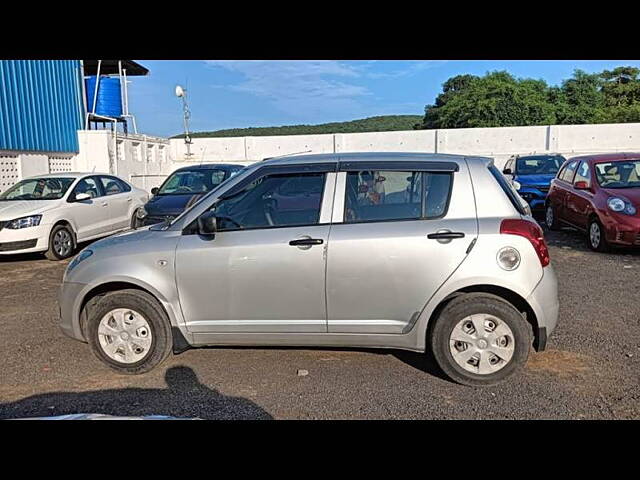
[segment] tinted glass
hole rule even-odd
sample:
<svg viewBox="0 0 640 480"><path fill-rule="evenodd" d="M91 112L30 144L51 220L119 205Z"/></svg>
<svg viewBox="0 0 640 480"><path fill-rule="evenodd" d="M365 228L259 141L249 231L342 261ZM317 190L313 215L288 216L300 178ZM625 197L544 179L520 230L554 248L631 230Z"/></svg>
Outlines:
<svg viewBox="0 0 640 480"><path fill-rule="evenodd" d="M591 183L591 176L589 167L586 162L581 162L581 163L577 170L576 175L574 179L574 184L579 181L585 181L589 186Z"/></svg>
<svg viewBox="0 0 640 480"><path fill-rule="evenodd" d="M595 171L598 182L603 188L629 188L640 187L640 160L632 160L630 161L621 161L595 164Z"/></svg>
<svg viewBox="0 0 640 480"><path fill-rule="evenodd" d="M574 173L577 167L578 162L577 161L573 161L565 168L562 174L561 179L570 183L574 180L573 179Z"/></svg>
<svg viewBox="0 0 640 480"><path fill-rule="evenodd" d="M565 158L561 156L527 156L517 158L516 169L517 173L521 175L534 174L550 174L555 175L565 160Z"/></svg>
<svg viewBox="0 0 640 480"><path fill-rule="evenodd" d="M0 200L56 200L62 198L70 186L74 182L74 178L40 178L36 179L27 179L19 182L0 195Z"/></svg>
<svg viewBox="0 0 640 480"><path fill-rule="evenodd" d="M221 184L224 180L225 174L224 170L215 169L215 170L190 170L175 172L170 176L160 188L157 195L183 194L203 193L209 191Z"/></svg>
<svg viewBox="0 0 640 480"><path fill-rule="evenodd" d="M435 217L444 214L449 196L451 180L451 175L420 172L402 171L360 171L347 173L344 222L358 222L417 219L425 217Z"/></svg>
<svg viewBox="0 0 640 480"><path fill-rule="evenodd" d="M218 230L224 230L250 228L262 228L318 224L325 178L325 173L310 173L308 174L293 174L271 175L259 178L231 197L220 201L212 209L215 213L218 220Z"/></svg>
<svg viewBox="0 0 640 480"><path fill-rule="evenodd" d="M518 212L524 215L527 213L524 206L520 200L520 198L518 194L512 186L495 166L496 165L492 165L489 169L492 174L499 184L502 189Z"/></svg>
<svg viewBox="0 0 640 480"><path fill-rule="evenodd" d="M102 184L105 195L113 195L121 193L125 191L122 184L123 183L112 177L99 177Z"/></svg>
<svg viewBox="0 0 640 480"><path fill-rule="evenodd" d="M73 191L73 196L74 196L80 193L87 193L91 198L95 198L101 196L100 189L99 189L95 178L89 177L79 181Z"/></svg>

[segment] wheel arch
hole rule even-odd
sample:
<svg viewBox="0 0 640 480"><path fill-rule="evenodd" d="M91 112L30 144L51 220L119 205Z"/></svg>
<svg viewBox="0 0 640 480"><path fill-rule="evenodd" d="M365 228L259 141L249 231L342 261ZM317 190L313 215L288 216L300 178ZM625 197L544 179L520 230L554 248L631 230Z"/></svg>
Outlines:
<svg viewBox="0 0 640 480"><path fill-rule="evenodd" d="M118 279L119 280L111 280L94 286L84 294L80 301L78 314L79 328L85 340L87 339L87 330L88 310L102 297L108 293L124 290L137 290L145 293L152 297L164 312L169 321L173 339L173 349L174 353L179 353L187 349L190 345L180 328L176 324L174 312L167 308L168 302L161 297L160 294L152 289L131 281Z"/></svg>
<svg viewBox="0 0 640 480"><path fill-rule="evenodd" d="M426 338L429 338L437 319L444 308L448 305L450 301L462 295L477 293L484 293L496 296L507 302L520 312L532 328L534 336L534 349L539 350L541 341L546 341L540 338L540 331L537 317L533 309L526 300L519 294L508 288L496 285L486 284L477 284L463 287L449 294L441 300L439 304L435 307L430 316L427 325Z"/></svg>

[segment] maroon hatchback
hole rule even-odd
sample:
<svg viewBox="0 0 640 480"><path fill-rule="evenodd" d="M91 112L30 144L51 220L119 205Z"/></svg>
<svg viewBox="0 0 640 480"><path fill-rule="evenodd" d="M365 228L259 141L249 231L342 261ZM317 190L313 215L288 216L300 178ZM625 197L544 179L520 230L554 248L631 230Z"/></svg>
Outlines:
<svg viewBox="0 0 640 480"><path fill-rule="evenodd" d="M546 225L553 230L558 229L564 224L577 228L587 233L587 241L591 249L602 252L607 251L611 245L626 246L640 246L640 153L617 153L610 154L574 157L565 162L552 182L546 201L545 207Z"/></svg>

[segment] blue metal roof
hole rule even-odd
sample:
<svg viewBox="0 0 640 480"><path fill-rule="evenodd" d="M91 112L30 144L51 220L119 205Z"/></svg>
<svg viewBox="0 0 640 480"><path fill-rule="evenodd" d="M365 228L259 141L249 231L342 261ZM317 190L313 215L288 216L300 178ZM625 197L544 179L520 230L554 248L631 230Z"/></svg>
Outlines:
<svg viewBox="0 0 640 480"><path fill-rule="evenodd" d="M78 152L78 143L77 130L83 128L84 118L84 105L82 97L82 74L80 60L0 60L0 150L42 151L51 152Z"/></svg>

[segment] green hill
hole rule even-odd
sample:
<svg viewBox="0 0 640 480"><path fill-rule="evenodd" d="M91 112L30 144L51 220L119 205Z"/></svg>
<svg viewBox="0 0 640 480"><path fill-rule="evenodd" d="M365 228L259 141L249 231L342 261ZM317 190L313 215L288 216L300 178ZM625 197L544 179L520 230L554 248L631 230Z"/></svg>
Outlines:
<svg viewBox="0 0 640 480"><path fill-rule="evenodd" d="M413 130L415 125L422 122L423 115L390 115L386 116L378 116L346 122L337 122L314 125L299 125L272 127L257 127L226 129L214 131L196 132L191 133L191 138L214 137L268 136L282 135L326 134L393 131ZM172 136L172 138L183 138L184 134Z"/></svg>

